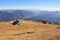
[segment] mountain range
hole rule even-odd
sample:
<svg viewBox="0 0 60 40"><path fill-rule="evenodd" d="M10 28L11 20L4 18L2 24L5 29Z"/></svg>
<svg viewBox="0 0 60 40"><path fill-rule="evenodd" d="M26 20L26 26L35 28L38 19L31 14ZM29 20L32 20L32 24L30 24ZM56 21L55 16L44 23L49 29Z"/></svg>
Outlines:
<svg viewBox="0 0 60 40"><path fill-rule="evenodd" d="M37 11L31 10L33 11L27 10L0 10L0 22L4 21L8 21L21 19L28 20L42 20L52 22L60 23L60 11Z"/></svg>

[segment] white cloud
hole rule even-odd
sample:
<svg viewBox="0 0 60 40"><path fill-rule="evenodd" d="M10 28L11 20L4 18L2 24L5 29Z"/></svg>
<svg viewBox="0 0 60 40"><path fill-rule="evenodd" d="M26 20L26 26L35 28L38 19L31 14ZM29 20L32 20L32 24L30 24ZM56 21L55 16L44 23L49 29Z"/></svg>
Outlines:
<svg viewBox="0 0 60 40"><path fill-rule="evenodd" d="M40 10L44 11L42 10L49 11L60 11L60 8L56 7L32 7L28 6L30 7L12 7L8 8L10 7L6 8L0 8L1 9L16 9L27 10Z"/></svg>

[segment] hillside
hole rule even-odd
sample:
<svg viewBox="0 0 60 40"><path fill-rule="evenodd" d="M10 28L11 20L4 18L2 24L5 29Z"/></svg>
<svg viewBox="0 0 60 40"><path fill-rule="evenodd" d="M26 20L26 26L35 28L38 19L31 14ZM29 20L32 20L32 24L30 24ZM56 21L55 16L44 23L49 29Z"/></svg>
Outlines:
<svg viewBox="0 0 60 40"><path fill-rule="evenodd" d="M22 24L20 25L12 25L11 22L13 21L7 22L0 22L0 40L60 40L60 26L59 25L51 24L44 24L40 22L29 21L25 20L21 20Z"/></svg>
<svg viewBox="0 0 60 40"><path fill-rule="evenodd" d="M36 16L34 12L33 11L25 10L0 10L0 22L3 21L9 21L19 19L26 19L31 17Z"/></svg>

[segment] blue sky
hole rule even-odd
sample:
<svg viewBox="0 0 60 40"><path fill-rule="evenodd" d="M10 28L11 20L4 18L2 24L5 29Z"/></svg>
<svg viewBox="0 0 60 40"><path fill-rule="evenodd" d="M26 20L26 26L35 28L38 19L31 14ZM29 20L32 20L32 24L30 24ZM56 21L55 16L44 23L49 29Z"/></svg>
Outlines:
<svg viewBox="0 0 60 40"><path fill-rule="evenodd" d="M0 0L0 9L31 9L44 10L60 10L60 0Z"/></svg>

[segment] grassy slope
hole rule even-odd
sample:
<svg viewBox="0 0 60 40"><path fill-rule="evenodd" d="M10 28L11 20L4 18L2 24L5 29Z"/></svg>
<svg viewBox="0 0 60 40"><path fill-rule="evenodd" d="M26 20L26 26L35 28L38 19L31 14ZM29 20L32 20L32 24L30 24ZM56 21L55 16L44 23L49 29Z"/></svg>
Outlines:
<svg viewBox="0 0 60 40"><path fill-rule="evenodd" d="M53 24L44 24L40 22L36 22L32 21L21 20L22 24L20 25L15 25L15 26L10 23L12 22L1 22L0 25L0 40L60 40L60 26Z"/></svg>

